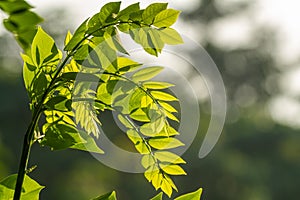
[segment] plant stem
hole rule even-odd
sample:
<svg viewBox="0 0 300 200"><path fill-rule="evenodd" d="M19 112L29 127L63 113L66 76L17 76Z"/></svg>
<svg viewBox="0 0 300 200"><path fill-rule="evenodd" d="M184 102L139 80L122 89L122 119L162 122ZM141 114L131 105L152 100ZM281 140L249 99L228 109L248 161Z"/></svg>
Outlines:
<svg viewBox="0 0 300 200"><path fill-rule="evenodd" d="M34 131L36 124L38 121L41 113L38 113L34 114L33 118L26 132L24 139L22 153L20 162L19 167L16 185L15 188L14 196L13 200L19 200L21 195L22 187L24 179L26 172L29 156L32 143L32 139Z"/></svg>
<svg viewBox="0 0 300 200"><path fill-rule="evenodd" d="M21 196L22 186L23 184L28 162L33 137L35 128L38 121L42 112L43 106L43 104L51 90L51 88L60 73L62 69L66 64L70 57L69 54L63 61L58 68L56 73L55 74L49 85L45 91L33 115L32 120L26 132L24 139L22 153L19 166L17 180L14 193L14 197L13 200L19 200Z"/></svg>

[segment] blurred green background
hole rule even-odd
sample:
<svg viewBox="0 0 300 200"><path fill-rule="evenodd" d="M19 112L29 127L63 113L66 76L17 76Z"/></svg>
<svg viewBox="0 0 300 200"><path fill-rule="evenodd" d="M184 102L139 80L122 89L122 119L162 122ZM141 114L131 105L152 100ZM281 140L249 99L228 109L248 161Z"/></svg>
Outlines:
<svg viewBox="0 0 300 200"><path fill-rule="evenodd" d="M182 7L177 3L173 4L183 11L178 26L188 35L197 40L206 49L217 65L224 81L228 97L228 110L226 123L221 137L217 145L211 153L203 159L199 159L197 155L209 121L209 98L199 98L199 105L201 109L201 117L199 133L192 146L182 157L189 163L184 166L189 176L174 178L182 194L200 187L204 188L203 200L298 200L300 193L300 132L300 84L299 71L300 43L294 44L278 24L291 20L291 26L298 16L286 18L285 14L294 10L288 10L292 6L282 7L282 20L269 13L276 7L260 7L260 1L232 0L192 0ZM119 172L103 165L87 153L71 150L52 152L48 149L34 145L29 165L38 165L37 169L30 175L47 188L41 192L41 200L88 199L115 189L119 198L124 200L147 199L155 195L155 191L142 175ZM17 172L23 136L30 119L28 100L22 79L22 62L19 57L20 50L10 34L1 29L0 44L0 88L1 92L0 105L0 179ZM67 11L57 4L55 8L46 7L38 11L46 20L42 26L61 44L68 29L74 30L80 22L74 21L72 7ZM111 116L107 114L102 120L109 129ZM123 140L115 142L122 145ZM294 31L292 27L285 31ZM286 44L291 42L292 46Z"/></svg>

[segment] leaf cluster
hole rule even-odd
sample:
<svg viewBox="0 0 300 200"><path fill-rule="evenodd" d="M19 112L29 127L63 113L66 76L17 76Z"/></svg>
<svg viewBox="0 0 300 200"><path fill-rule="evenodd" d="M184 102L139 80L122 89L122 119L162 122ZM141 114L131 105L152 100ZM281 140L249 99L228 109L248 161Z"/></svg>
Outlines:
<svg viewBox="0 0 300 200"><path fill-rule="evenodd" d="M64 49L66 56L58 49L54 41L41 27L35 28L41 18L29 11L31 7L24 1L11 9L10 5L16 1L0 1L0 7L11 15L5 22L7 28L16 34L24 47L30 45L22 56L24 62L23 71L24 82L30 99L30 108L33 114L30 132L28 140L31 144L37 141L43 146L48 146L53 150L60 150L69 148L98 153L105 153L96 143L96 139L100 137L101 115L104 111L109 110L117 113L118 119L127 129L126 133L138 153L142 155L141 164L145 169L145 178L153 185L156 190L160 189L171 198L173 190L178 190L171 177L175 175L185 175L186 173L180 165L186 163L181 157L169 150L185 145L175 137L179 134L175 128L171 126L170 121L180 122L176 116L177 110L169 103L178 99L167 91L173 84L153 80L154 77L161 73L164 67L156 66L144 67L142 63L138 63L131 59L119 36L121 32L127 34L150 55L158 56L166 44L175 45L183 42L178 32L170 27L177 21L180 11L167 8L167 3L154 3L144 9L140 8L139 3L133 4L124 9L120 10L121 2L112 2L104 5L98 13L84 21L72 35L69 31L66 36ZM34 31L34 37L27 35L24 40L21 40L24 30ZM116 194L112 193L96 199L114 199ZM20 14L30 21L25 23L20 23L20 19L15 16ZM46 118L43 125L39 126L39 122L42 115ZM155 199L161 199L159 194ZM27 183L25 178L24 188ZM38 187L38 191L42 188Z"/></svg>

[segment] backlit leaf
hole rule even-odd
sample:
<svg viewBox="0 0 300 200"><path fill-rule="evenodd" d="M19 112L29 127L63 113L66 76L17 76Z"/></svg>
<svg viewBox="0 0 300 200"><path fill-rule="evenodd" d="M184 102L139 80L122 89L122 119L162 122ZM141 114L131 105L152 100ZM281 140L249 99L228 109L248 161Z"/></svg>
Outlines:
<svg viewBox="0 0 300 200"><path fill-rule="evenodd" d="M124 21L128 20L131 13L139 11L140 9L139 3L135 3L127 7L119 12L117 18Z"/></svg>
<svg viewBox="0 0 300 200"><path fill-rule="evenodd" d="M168 4L166 3L154 3L152 4L151 4L147 7L143 13L142 17L143 21L147 24L152 24L155 16L162 11L166 9Z"/></svg>
<svg viewBox="0 0 300 200"><path fill-rule="evenodd" d="M102 154L105 152L100 148L99 148L95 141L93 137L89 135L84 131L79 131L80 135L85 141L81 143L77 143L69 148L76 149L89 152Z"/></svg>
<svg viewBox="0 0 300 200"><path fill-rule="evenodd" d="M161 186L163 178L163 177L162 173L158 173L154 175L152 179L152 184L157 191Z"/></svg>
<svg viewBox="0 0 300 200"><path fill-rule="evenodd" d="M87 28L88 19L86 20L78 27L73 36L66 46L65 46L64 50L66 51L70 51L74 49L74 48L78 46L78 43L84 39L86 31L87 31L88 27Z"/></svg>
<svg viewBox="0 0 300 200"><path fill-rule="evenodd" d="M164 193L168 195L168 197L171 197L172 191L172 187L166 179L163 179L162 181L161 188Z"/></svg>
<svg viewBox="0 0 300 200"><path fill-rule="evenodd" d="M186 175L186 173L179 165L171 164L162 164L161 162L160 167L161 169L168 174L173 175Z"/></svg>
<svg viewBox="0 0 300 200"><path fill-rule="evenodd" d="M45 187L38 184L38 183L29 177L30 176L25 175L24 180L22 187L21 199L24 200L39 200L39 195L40 191ZM17 173L6 178L0 182L0 195L1 199L5 200L9 200L13 199L14 190L17 178Z"/></svg>
<svg viewBox="0 0 300 200"><path fill-rule="evenodd" d="M160 150L167 149L175 148L177 147L184 146L184 144L182 142L175 138L171 137L163 137L161 138L152 138L148 141L150 145L151 146L155 148Z"/></svg>
<svg viewBox="0 0 300 200"><path fill-rule="evenodd" d="M154 153L155 159L156 157L159 161L164 162L176 164L185 164L186 162L179 156L173 153L166 151L157 151Z"/></svg>
<svg viewBox="0 0 300 200"><path fill-rule="evenodd" d="M159 28L165 27L169 27L173 25L176 21L180 13L180 11L172 9L166 9L168 10L164 10L157 14L155 17L153 25Z"/></svg>
<svg viewBox="0 0 300 200"><path fill-rule="evenodd" d="M144 81L143 85L145 88L152 89L164 89L174 86L174 84L169 83L165 82L149 81L145 82Z"/></svg>
<svg viewBox="0 0 300 200"><path fill-rule="evenodd" d="M159 30L159 34L162 41L167 44L172 45L182 44L183 42L183 41L179 33L175 30L171 28L165 28L161 30Z"/></svg>
<svg viewBox="0 0 300 200"><path fill-rule="evenodd" d="M177 101L178 99L172 95L165 92L159 91L152 91L150 92L153 97L159 100L166 101Z"/></svg>
<svg viewBox="0 0 300 200"><path fill-rule="evenodd" d="M159 67L157 66L155 67L147 67L138 71L137 72L133 74L132 79L132 80L137 82L144 81L148 80L154 77L160 73L163 69L163 67Z"/></svg>

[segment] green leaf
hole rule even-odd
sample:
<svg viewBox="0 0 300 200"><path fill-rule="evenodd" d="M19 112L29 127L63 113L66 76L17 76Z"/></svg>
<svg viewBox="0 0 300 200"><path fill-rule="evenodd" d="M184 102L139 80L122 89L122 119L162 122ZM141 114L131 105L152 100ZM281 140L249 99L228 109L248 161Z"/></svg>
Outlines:
<svg viewBox="0 0 300 200"><path fill-rule="evenodd" d="M118 57L117 60L118 65L117 63L119 73L122 74L135 70L136 68L141 66L143 64L140 64L128 58L124 57Z"/></svg>
<svg viewBox="0 0 300 200"><path fill-rule="evenodd" d="M149 145L155 148L160 150L167 149L175 148L177 147L184 146L184 144L182 142L175 138L171 137L164 137L160 138L153 138L149 139Z"/></svg>
<svg viewBox="0 0 300 200"><path fill-rule="evenodd" d="M136 110L130 114L130 117L135 120L142 122L149 122L150 120L146 112L143 110L139 108L139 109Z"/></svg>
<svg viewBox="0 0 300 200"><path fill-rule="evenodd" d="M0 8L4 11L9 14L13 14L19 12L31 9L32 8L34 8L25 1L18 1L17 3L14 1L0 1Z"/></svg>
<svg viewBox="0 0 300 200"><path fill-rule="evenodd" d="M144 135L150 137L155 137L163 128L165 124L165 118L162 116L160 117L154 121L151 118L151 122L145 124L140 127L140 132Z"/></svg>
<svg viewBox="0 0 300 200"><path fill-rule="evenodd" d="M132 144L136 144L134 145L141 143L139 142L143 142L143 141L139 134L135 130L131 129L127 131L127 135L129 139L134 143Z"/></svg>
<svg viewBox="0 0 300 200"><path fill-rule="evenodd" d="M168 137L172 136L179 135L179 134L174 128L167 124L166 124L162 130L157 134L155 135L157 136L161 136Z"/></svg>
<svg viewBox="0 0 300 200"><path fill-rule="evenodd" d="M16 13L12 15L8 18L9 21L15 24L18 28L18 30L25 30L29 28L32 28L39 23L43 21L41 17L40 17L35 13L31 11L27 10L26 11L18 13Z"/></svg>
<svg viewBox="0 0 300 200"><path fill-rule="evenodd" d="M134 128L132 124L127 120L129 119L127 119L122 115L119 114L118 117L119 121L127 128L131 129Z"/></svg>
<svg viewBox="0 0 300 200"><path fill-rule="evenodd" d="M122 10L118 13L117 19L119 19L123 21L125 21L129 20L130 14L136 12L140 10L139 2L137 3L135 3L129 6Z"/></svg>
<svg viewBox="0 0 300 200"><path fill-rule="evenodd" d="M100 196L96 198L90 199L93 200L117 200L116 193L115 191L108 193Z"/></svg>
<svg viewBox="0 0 300 200"><path fill-rule="evenodd" d="M168 118L177 122L179 122L178 118L174 115L171 113L167 111L165 111L165 113Z"/></svg>
<svg viewBox="0 0 300 200"><path fill-rule="evenodd" d="M70 125L66 124L61 124L55 123L48 126L45 131L45 137L42 139L41 144L44 145L51 147L52 150L60 150L68 148L78 143L87 142L82 138L81 138L76 128Z"/></svg>
<svg viewBox="0 0 300 200"><path fill-rule="evenodd" d="M150 166L145 172L144 175L146 179L150 182L153 180L154 176L160 172L160 169L156 166L158 165L154 165Z"/></svg>
<svg viewBox="0 0 300 200"><path fill-rule="evenodd" d="M143 85L145 88L150 89L164 89L174 86L174 84L169 83L165 82L149 81L145 82L144 81Z"/></svg>
<svg viewBox="0 0 300 200"><path fill-rule="evenodd" d="M115 31L113 32L115 32L113 36L112 36L106 32L105 31L104 36L105 40L112 49L121 53L129 55L129 54L126 50L122 45L120 39Z"/></svg>
<svg viewBox="0 0 300 200"><path fill-rule="evenodd" d="M171 197L172 193L172 187L169 182L165 179L162 180L161 188L164 193L168 195L169 199Z"/></svg>
<svg viewBox="0 0 300 200"><path fill-rule="evenodd" d="M164 10L157 14L155 17L153 25L159 28L165 27L169 27L173 25L176 21L180 13L180 11L172 9L166 9L168 10Z"/></svg>
<svg viewBox="0 0 300 200"><path fill-rule="evenodd" d="M158 194L154 197L149 200L162 200L163 194L161 191L159 194Z"/></svg>
<svg viewBox="0 0 300 200"><path fill-rule="evenodd" d="M30 176L25 175L24 180L22 187L21 199L24 200L39 200L39 195L40 191L45 187L38 184L38 183L29 177ZM6 178L0 182L0 195L1 199L6 200L12 199L13 198L14 190L17 178L17 173Z"/></svg>
<svg viewBox="0 0 300 200"><path fill-rule="evenodd" d="M182 44L183 42L182 38L179 33L175 30L171 28L166 28L159 30L160 39L165 43L171 45L173 45Z"/></svg>
<svg viewBox="0 0 300 200"><path fill-rule="evenodd" d="M155 175L154 173L152 180L152 184L157 191L161 186L163 178L163 174L161 173L156 173Z"/></svg>
<svg viewBox="0 0 300 200"><path fill-rule="evenodd" d="M99 15L99 20L101 20L101 22L106 23L104 22L109 22L113 21L116 17L120 9L121 2L110 2L106 4L101 8Z"/></svg>
<svg viewBox="0 0 300 200"><path fill-rule="evenodd" d="M165 172L168 174L173 175L186 175L186 173L179 165L171 164L161 164L163 163L159 164L160 168Z"/></svg>
<svg viewBox="0 0 300 200"><path fill-rule="evenodd" d="M94 138L89 135L84 131L79 131L80 135L86 142L80 143L78 143L70 147L70 148L94 153L104 154L104 151L100 148L99 148L94 139Z"/></svg>
<svg viewBox="0 0 300 200"><path fill-rule="evenodd" d="M159 104L167 111L173 113L174 112L178 112L174 107L167 103L160 101L159 100Z"/></svg>
<svg viewBox="0 0 300 200"><path fill-rule="evenodd" d="M149 167L155 164L156 162L154 158L153 159L153 155L149 154L148 155L144 155L141 160L141 163L143 167L147 169Z"/></svg>
<svg viewBox="0 0 300 200"><path fill-rule="evenodd" d="M148 41L151 48L160 53L161 53L162 50L164 46L164 42L161 39L159 33L159 31L155 29L150 29L148 32Z"/></svg>
<svg viewBox="0 0 300 200"><path fill-rule="evenodd" d="M165 181L166 179L168 182L175 191L179 191L178 190L175 184L171 178L168 176L170 175L164 174Z"/></svg>
<svg viewBox="0 0 300 200"><path fill-rule="evenodd" d="M161 91L152 91L150 92L153 97L159 100L166 101L178 101L178 99L172 95L169 94Z"/></svg>
<svg viewBox="0 0 300 200"><path fill-rule="evenodd" d="M66 46L65 46L64 50L67 51L72 51L79 43L80 42L84 39L85 35L86 32L88 28L87 24L89 19L86 19L78 28L75 32L73 36Z"/></svg>
<svg viewBox="0 0 300 200"><path fill-rule="evenodd" d="M202 192L202 188L198 189L197 191L185 194L178 197L173 200L200 200Z"/></svg>
<svg viewBox="0 0 300 200"><path fill-rule="evenodd" d="M154 3L150 5L145 9L145 10L142 15L142 18L145 23L150 25L151 23L152 25L155 16L159 13L167 8L168 3Z"/></svg>
<svg viewBox="0 0 300 200"><path fill-rule="evenodd" d="M132 80L136 82L145 81L150 79L154 77L160 73L163 69L163 67L160 67L157 66L153 67L147 67L138 71L133 74L132 79Z"/></svg>
<svg viewBox="0 0 300 200"><path fill-rule="evenodd" d="M31 50L32 60L36 67L41 66L45 63L56 61L54 64L57 64L61 57L53 39L45 32L43 30L40 26L33 40Z"/></svg>
<svg viewBox="0 0 300 200"><path fill-rule="evenodd" d="M156 33L151 28L147 27L139 29L138 30L138 36L134 35L134 40L138 43L143 47L145 51L151 55L158 56L158 53L160 53L163 46L164 45L160 39L158 34L154 34ZM136 34L136 32L132 32L135 34Z"/></svg>
<svg viewBox="0 0 300 200"><path fill-rule="evenodd" d="M52 110L65 111L70 111L72 110L71 105L71 100L67 98L64 96L54 96L56 97L52 97L50 100L46 102L45 107L48 107L46 108Z"/></svg>
<svg viewBox="0 0 300 200"><path fill-rule="evenodd" d="M186 162L179 156L173 153L166 151L158 151L154 153L155 159L156 157L159 161L164 162L176 164L185 164Z"/></svg>
<svg viewBox="0 0 300 200"><path fill-rule="evenodd" d="M147 154L151 153L148 147L145 143L144 141L139 141L141 142L137 142L135 145L135 147L140 154Z"/></svg>

